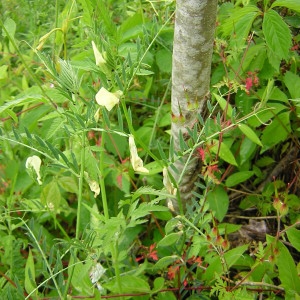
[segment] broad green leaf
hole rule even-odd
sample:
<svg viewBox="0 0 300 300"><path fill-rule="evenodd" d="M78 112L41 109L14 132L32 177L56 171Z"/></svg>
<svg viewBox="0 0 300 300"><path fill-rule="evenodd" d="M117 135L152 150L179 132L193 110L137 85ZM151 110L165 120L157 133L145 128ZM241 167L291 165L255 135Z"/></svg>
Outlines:
<svg viewBox="0 0 300 300"><path fill-rule="evenodd" d="M299 90L300 84L300 77L297 75L289 71L288 70L285 74L284 78L284 82L289 91L290 94L293 99L300 98L300 88Z"/></svg>
<svg viewBox="0 0 300 300"><path fill-rule="evenodd" d="M238 37L244 42L243 38L247 36L250 29L253 21L256 15L258 14L259 10L256 6L252 5L248 5L248 6L242 8L238 7L229 12L230 14L223 24L221 26L221 31L227 36L231 35L233 31L234 32L235 32ZM239 30L239 35L237 32L237 30ZM240 35L242 34L243 36Z"/></svg>
<svg viewBox="0 0 300 300"><path fill-rule="evenodd" d="M161 72L170 73L171 73L172 67L172 53L170 50L164 49L160 49L162 50L157 51L155 55L156 62Z"/></svg>
<svg viewBox="0 0 300 300"><path fill-rule="evenodd" d="M294 294L295 292L299 294L300 294L300 281L294 261L288 249L280 242L278 242L278 246L279 252L277 259L277 263L279 274L279 278L286 292L289 292Z"/></svg>
<svg viewBox="0 0 300 300"><path fill-rule="evenodd" d="M24 96L22 96L14 100L9 100L4 104L0 107L0 114L4 112L6 110L10 108L12 108L20 106L34 102L43 102L44 100L44 99L41 95L37 94L28 93L27 96L24 92Z"/></svg>
<svg viewBox="0 0 300 300"><path fill-rule="evenodd" d="M235 158L227 145L223 142L222 142L219 150L219 141L215 140L215 143L213 147L211 147L211 151L216 154L218 153L220 157L221 158L225 161L232 165L237 166L238 166L237 162L236 162Z"/></svg>
<svg viewBox="0 0 300 300"><path fill-rule="evenodd" d="M271 7L281 6L286 7L290 9L294 10L300 13L300 1L298 0L278 0L274 2Z"/></svg>
<svg viewBox="0 0 300 300"><path fill-rule="evenodd" d="M300 230L298 230L295 228L291 228L286 231L289 240L292 246L299 252L300 252Z"/></svg>
<svg viewBox="0 0 300 300"><path fill-rule="evenodd" d="M59 209L61 198L61 196L59 188L57 182L53 181L52 181L46 185L43 189L41 195L41 202L45 205L51 210L55 210Z"/></svg>
<svg viewBox="0 0 300 300"><path fill-rule="evenodd" d="M7 35L8 34L12 40L13 38L14 40L14 37L16 29L16 24L11 18L7 18L4 23L4 28L2 30L2 34L5 38Z"/></svg>
<svg viewBox="0 0 300 300"><path fill-rule="evenodd" d="M216 99L220 106L223 111L225 111L225 109L227 109L226 113L227 117L231 118L232 114L232 106L228 103L227 102L224 98L214 93L213 94L213 95Z"/></svg>
<svg viewBox="0 0 300 300"><path fill-rule="evenodd" d="M162 277L157 277L154 281L154 286L152 292L152 293L160 291L162 289L163 289L165 281L166 280Z"/></svg>
<svg viewBox="0 0 300 300"><path fill-rule="evenodd" d="M253 156L258 146L256 144L246 137L247 138L244 138L241 144L238 157L238 161L241 166L245 163L249 162Z"/></svg>
<svg viewBox="0 0 300 300"><path fill-rule="evenodd" d="M288 26L277 12L273 10L268 10L264 15L263 24L262 26L267 45L276 55L280 59L284 59L288 58L289 50L292 44L292 38L290 30Z"/></svg>
<svg viewBox="0 0 300 300"><path fill-rule="evenodd" d="M246 136L247 137L253 142L259 145L259 146L263 146L261 142L254 131L248 126L244 124L238 124L238 127Z"/></svg>
<svg viewBox="0 0 300 300"><path fill-rule="evenodd" d="M7 71L8 67L8 65L4 65L0 66L0 80L6 79L8 75Z"/></svg>
<svg viewBox="0 0 300 300"><path fill-rule="evenodd" d="M232 267L240 258L243 254L248 248L248 245L246 244L232 249L226 252L224 256L225 261L228 268Z"/></svg>
<svg viewBox="0 0 300 300"><path fill-rule="evenodd" d="M35 270L34 261L31 249L29 249L29 252L25 267L25 289L27 293L29 293L33 292L36 288L37 286L35 280Z"/></svg>
<svg viewBox="0 0 300 300"><path fill-rule="evenodd" d="M72 282L72 286L78 291L82 293L87 293L87 295L91 295L92 293L92 288L91 290L92 283L89 274L93 264L93 261L89 260L84 263L79 263L75 264L74 269L72 275L70 275L72 279L71 282Z"/></svg>
<svg viewBox="0 0 300 300"><path fill-rule="evenodd" d="M108 283L104 284L102 285L109 290L114 293L150 293L150 288L149 284L145 280L140 277L129 275L123 275L125 276L121 276L120 284L120 288L119 285L115 277Z"/></svg>
<svg viewBox="0 0 300 300"><path fill-rule="evenodd" d="M272 122L272 123L265 128L262 135L261 139L263 146L261 153L262 153L269 149L275 145L285 140L290 133L291 129L289 117L290 113L289 112L285 112L276 116L276 117Z"/></svg>
<svg viewBox="0 0 300 300"><path fill-rule="evenodd" d="M254 173L253 171L244 171L240 172L237 172L233 174L226 179L225 185L228 187L232 187L249 179Z"/></svg>
<svg viewBox="0 0 300 300"><path fill-rule="evenodd" d="M180 232L171 233L167 235L158 242L157 247L165 247L170 246L176 244L178 240L179 240L183 233L182 231L178 231Z"/></svg>
<svg viewBox="0 0 300 300"><path fill-rule="evenodd" d="M173 256L166 256L160 259L156 263L153 268L157 270L161 270L168 267L170 265L174 262L180 258L176 255L171 255Z"/></svg>
<svg viewBox="0 0 300 300"><path fill-rule="evenodd" d="M226 214L228 209L229 203L229 198L226 192L223 187L219 186L217 186L207 194L207 201L209 204L210 208L214 213L215 211L215 217L221 222Z"/></svg>
<svg viewBox="0 0 300 300"><path fill-rule="evenodd" d="M120 38L121 36L122 43L123 43L129 40L137 38L139 35L143 33L143 27L142 29L143 22L143 18L142 14L139 12L130 17L123 21L118 31Z"/></svg>

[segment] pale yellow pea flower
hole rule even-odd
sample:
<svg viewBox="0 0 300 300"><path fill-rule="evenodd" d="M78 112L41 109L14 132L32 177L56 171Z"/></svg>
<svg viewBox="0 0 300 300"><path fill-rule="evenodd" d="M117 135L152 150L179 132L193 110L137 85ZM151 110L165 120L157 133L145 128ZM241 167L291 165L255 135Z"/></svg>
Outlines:
<svg viewBox="0 0 300 300"><path fill-rule="evenodd" d="M40 172L41 160L38 156L34 155L35 156L28 157L25 165L28 170L32 173L34 173L35 172L37 176L37 178L36 178L39 185L42 185L41 177Z"/></svg>
<svg viewBox="0 0 300 300"><path fill-rule="evenodd" d="M143 163L142 159L138 156L137 149L134 139L133 135L130 134L129 137L129 141L130 159L131 163L134 170L134 171L144 173L149 173L149 170L143 166Z"/></svg>
<svg viewBox="0 0 300 300"><path fill-rule="evenodd" d="M95 97L96 98L96 102L101 106L105 106L108 111L110 111L115 105L119 103L120 100L119 99L122 94L121 90L114 93L112 93L110 92L103 87L98 91L98 92Z"/></svg>
<svg viewBox="0 0 300 300"><path fill-rule="evenodd" d="M100 67L105 65L106 64L106 60L105 60L93 41L92 42L92 46L93 50L96 63L96 65Z"/></svg>

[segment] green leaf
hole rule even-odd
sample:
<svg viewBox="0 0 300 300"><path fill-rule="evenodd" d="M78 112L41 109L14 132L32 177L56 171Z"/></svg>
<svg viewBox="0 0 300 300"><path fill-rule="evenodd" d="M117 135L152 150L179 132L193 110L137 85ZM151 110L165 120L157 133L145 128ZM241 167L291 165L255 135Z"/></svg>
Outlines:
<svg viewBox="0 0 300 300"><path fill-rule="evenodd" d="M289 91L290 94L293 99L300 98L300 91L299 86L300 88L300 77L297 75L289 71L288 70L285 74L284 78L284 82Z"/></svg>
<svg viewBox="0 0 300 300"><path fill-rule="evenodd" d="M216 99L220 106L223 111L225 111L225 109L227 109L226 112L227 117L231 118L232 114L232 106L222 97L214 93L213 94L213 95Z"/></svg>
<svg viewBox="0 0 300 300"><path fill-rule="evenodd" d="M228 209L229 203L229 198L226 192L223 188L222 186L217 186L207 194L207 201L209 204L211 210L215 212L215 217L221 222L226 214Z"/></svg>
<svg viewBox="0 0 300 300"><path fill-rule="evenodd" d="M167 267L180 258L176 255L171 255L173 256L166 256L162 258L158 261L156 263L153 268L157 270L161 270Z"/></svg>
<svg viewBox="0 0 300 300"><path fill-rule="evenodd" d="M4 23L4 25L5 31L3 28L2 33L2 34L5 38L7 35L8 34L12 40L13 38L14 40L14 37L16 29L16 24L11 18L7 18ZM7 34L6 32L7 30Z"/></svg>
<svg viewBox="0 0 300 300"><path fill-rule="evenodd" d="M162 277L157 277L154 281L154 289L153 287L152 293L155 293L163 289L165 281L166 280Z"/></svg>
<svg viewBox="0 0 300 300"><path fill-rule="evenodd" d="M271 7L274 8L272 7L281 6L286 7L290 9L294 10L300 13L300 4L299 0L278 0L274 2Z"/></svg>
<svg viewBox="0 0 300 300"><path fill-rule="evenodd" d="M291 228L286 231L289 240L293 247L299 252L300 252L300 230L298 230L295 228Z"/></svg>
<svg viewBox="0 0 300 300"><path fill-rule="evenodd" d="M172 53L170 50L164 49L160 49L162 50L157 51L155 55L156 63L158 66L160 71L163 72L167 73L171 73L172 67Z"/></svg>
<svg viewBox="0 0 300 300"><path fill-rule="evenodd" d="M253 142L259 145L259 146L263 146L261 142L254 131L248 126L244 124L238 124L238 127L242 132L247 137Z"/></svg>
<svg viewBox="0 0 300 300"><path fill-rule="evenodd" d="M268 10L264 15L263 23L262 27L265 38L267 45L276 56L280 59L287 59L288 57L289 50L292 44L292 38L291 33L288 26L277 12L273 10Z"/></svg>
<svg viewBox="0 0 300 300"><path fill-rule="evenodd" d="M219 141L215 140L213 141L215 142L213 147L211 147L211 151L216 154L218 153L220 157L221 158L225 161L232 165L237 166L238 166L237 162L236 162L235 158L227 145L223 142L222 142L219 150L219 146ZM219 154L218 152L219 151Z"/></svg>
<svg viewBox="0 0 300 300"><path fill-rule="evenodd" d="M36 288L37 286L35 280L35 270L34 261L31 249L29 249L29 252L25 267L25 289L27 293L29 293L33 292Z"/></svg>
<svg viewBox="0 0 300 300"><path fill-rule="evenodd" d="M157 247L167 247L176 244L178 240L179 240L183 233L182 231L178 231L180 232L171 233L167 235L162 239L158 242Z"/></svg>
<svg viewBox="0 0 300 300"><path fill-rule="evenodd" d="M121 280L120 284L121 286L119 289L119 285L116 279L116 278L113 279L108 283L102 285L109 290L114 293L150 293L150 289L149 285L145 280L140 277L129 275L123 275L125 276L121 276Z"/></svg>
<svg viewBox="0 0 300 300"><path fill-rule="evenodd" d="M280 242L278 242L278 246L279 252L277 259L277 263L279 274L279 278L286 292L295 294L295 292L299 294L300 294L300 281L294 261L288 249Z"/></svg>
<svg viewBox="0 0 300 300"><path fill-rule="evenodd" d="M41 202L45 205L50 209L54 209L55 210L59 209L61 198L61 196L59 188L57 182L53 181L52 181L44 187L41 194Z"/></svg>
<svg viewBox="0 0 300 300"><path fill-rule="evenodd" d="M272 123L265 128L262 135L261 139L263 146L261 153L262 153L269 149L275 145L285 140L291 131L291 129L289 117L290 113L289 112L285 112L276 116L276 117L272 122Z"/></svg>
<svg viewBox="0 0 300 300"><path fill-rule="evenodd" d="M225 185L228 187L232 187L236 185L245 181L251 177L254 173L253 171L244 171L240 172L237 172L233 174L226 179Z"/></svg>

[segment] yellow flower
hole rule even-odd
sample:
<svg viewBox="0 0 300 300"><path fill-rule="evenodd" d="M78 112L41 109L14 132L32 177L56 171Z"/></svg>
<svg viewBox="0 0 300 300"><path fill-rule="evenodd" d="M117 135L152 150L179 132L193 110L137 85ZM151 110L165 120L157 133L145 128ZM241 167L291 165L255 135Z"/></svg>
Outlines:
<svg viewBox="0 0 300 300"><path fill-rule="evenodd" d="M119 103L119 98L122 94L121 90L114 93L107 91L103 86L98 92L95 97L97 102L100 106L105 106L108 111L110 111L115 105Z"/></svg>
<svg viewBox="0 0 300 300"><path fill-rule="evenodd" d="M35 156L28 157L25 164L26 168L31 172L32 175L35 172L37 176L37 180L39 185L43 184L42 183L40 173L41 160L38 156L34 155Z"/></svg>
<svg viewBox="0 0 300 300"><path fill-rule="evenodd" d="M135 144L134 137L131 135L129 135L129 141L130 159L131 163L134 170L134 171L144 173L149 173L149 170L143 166L143 162L141 158L139 157L137 152L137 148Z"/></svg>
<svg viewBox="0 0 300 300"><path fill-rule="evenodd" d="M106 62L102 55L97 48L93 40L92 42L92 46L94 54L95 59L96 61L96 65L100 67L105 65L106 63Z"/></svg>

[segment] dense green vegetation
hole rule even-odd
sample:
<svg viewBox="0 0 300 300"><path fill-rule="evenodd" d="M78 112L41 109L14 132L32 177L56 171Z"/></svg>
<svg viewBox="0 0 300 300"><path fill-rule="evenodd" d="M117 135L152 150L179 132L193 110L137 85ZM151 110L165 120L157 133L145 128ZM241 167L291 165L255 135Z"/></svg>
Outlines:
<svg viewBox="0 0 300 300"><path fill-rule="evenodd" d="M211 80L211 97L207 104L207 116L199 116L199 122L191 128L188 142L182 135L177 159L187 154L199 160L197 187L184 215L173 215L166 202L177 184L162 171L173 163L168 157L174 157L174 146L170 141L170 95L175 1L102 0L42 1L2 0L0 4L1 19L0 68L0 299L7 299L287 299L300 299L299 257L300 245L299 218L300 210L299 153L300 75L300 0L245 0L219 1Z"/></svg>

